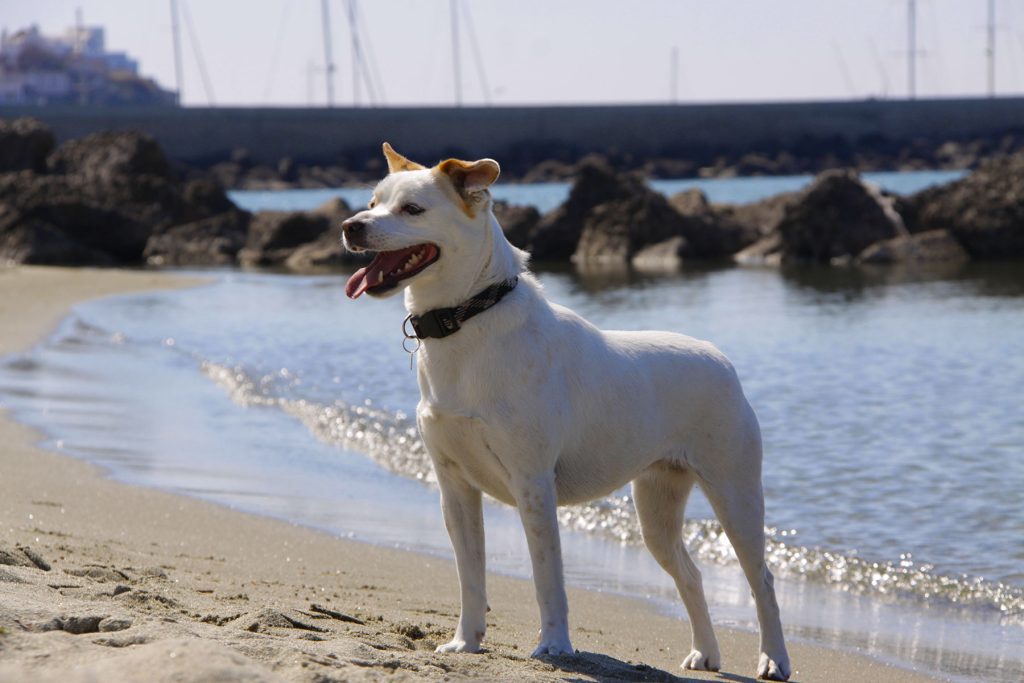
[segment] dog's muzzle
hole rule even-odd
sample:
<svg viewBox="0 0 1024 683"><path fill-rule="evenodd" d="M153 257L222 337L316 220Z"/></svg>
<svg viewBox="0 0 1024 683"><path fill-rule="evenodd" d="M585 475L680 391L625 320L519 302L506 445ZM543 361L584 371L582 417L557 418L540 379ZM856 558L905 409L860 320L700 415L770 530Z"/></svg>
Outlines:
<svg viewBox="0 0 1024 683"><path fill-rule="evenodd" d="M345 245L351 249L353 248L362 250L367 248L366 239L367 231L365 222L354 218L350 218L342 223L342 228Z"/></svg>

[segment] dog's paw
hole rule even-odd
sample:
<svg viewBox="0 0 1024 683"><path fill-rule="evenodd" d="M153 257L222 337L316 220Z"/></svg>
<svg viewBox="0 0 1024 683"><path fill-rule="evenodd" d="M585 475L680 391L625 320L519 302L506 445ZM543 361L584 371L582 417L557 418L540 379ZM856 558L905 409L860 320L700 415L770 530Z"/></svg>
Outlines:
<svg viewBox="0 0 1024 683"><path fill-rule="evenodd" d="M759 659L757 670L757 677L760 679L776 681L785 681L789 680L791 673L791 668L788 660L788 656L784 655L776 659L774 659L765 653L761 653Z"/></svg>
<svg viewBox="0 0 1024 683"><path fill-rule="evenodd" d="M711 652L707 654L698 649L694 649L686 656L681 664L681 668L687 670L719 671L721 665L719 652Z"/></svg>
<svg viewBox="0 0 1024 683"><path fill-rule="evenodd" d="M567 636L543 639L531 656L534 658L540 658L548 656L553 656L574 655L575 651Z"/></svg>
<svg viewBox="0 0 1024 683"><path fill-rule="evenodd" d="M459 639L455 639L443 645L438 646L434 652L443 653L459 652L470 653L478 653L480 650L479 642L474 643Z"/></svg>

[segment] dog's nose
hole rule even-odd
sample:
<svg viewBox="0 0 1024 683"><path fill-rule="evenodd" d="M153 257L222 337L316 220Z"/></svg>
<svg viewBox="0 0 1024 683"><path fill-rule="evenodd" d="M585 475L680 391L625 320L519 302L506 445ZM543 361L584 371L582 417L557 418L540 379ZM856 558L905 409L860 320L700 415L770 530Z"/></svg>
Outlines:
<svg viewBox="0 0 1024 683"><path fill-rule="evenodd" d="M360 237L365 233L366 226L364 222L351 218L342 223L342 229L345 235L350 239Z"/></svg>

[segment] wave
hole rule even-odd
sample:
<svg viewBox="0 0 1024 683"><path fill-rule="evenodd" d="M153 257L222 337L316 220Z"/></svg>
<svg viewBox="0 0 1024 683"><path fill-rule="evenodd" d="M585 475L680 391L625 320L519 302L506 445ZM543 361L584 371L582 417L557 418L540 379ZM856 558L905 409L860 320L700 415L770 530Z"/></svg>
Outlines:
<svg viewBox="0 0 1024 683"><path fill-rule="evenodd" d="M1005 621L1024 624L1024 589L967 575L949 576L935 573L933 565L916 562L908 553L895 561L875 561L818 548L787 543L786 538L796 532L766 526L766 561L777 576L798 578L827 584L847 592L894 599L909 599L932 605L941 604L998 611ZM279 409L301 421L316 437L328 443L367 455L389 472L437 485L430 459L413 420L402 413L392 413L367 405L351 405L340 401L328 404L276 395L274 375L256 379L240 369L201 360L201 371L227 392L234 402L243 406L260 406ZM636 546L643 543L631 496L610 496L585 505L560 507L559 520L565 528ZM687 519L682 532L690 553L704 562L723 564L735 563L735 554L721 526L713 519Z"/></svg>

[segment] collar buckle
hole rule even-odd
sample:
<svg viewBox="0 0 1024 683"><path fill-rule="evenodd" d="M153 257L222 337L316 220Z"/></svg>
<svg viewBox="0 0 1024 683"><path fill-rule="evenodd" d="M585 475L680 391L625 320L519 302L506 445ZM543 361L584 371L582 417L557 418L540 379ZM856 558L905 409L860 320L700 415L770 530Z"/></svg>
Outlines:
<svg viewBox="0 0 1024 683"><path fill-rule="evenodd" d="M438 308L426 312L419 316L410 316L409 320L416 335L419 339L430 338L442 338L453 334L459 330L461 326L457 317L456 308Z"/></svg>
<svg viewBox="0 0 1024 683"><path fill-rule="evenodd" d="M507 280L492 285L474 295L456 307L431 309L420 315L408 315L403 323L403 332L406 341L417 339L417 350L419 340L431 338L443 338L451 335L460 330L462 323L497 304L507 294L515 288L519 280L518 275ZM413 334L409 333L407 327L411 323Z"/></svg>

